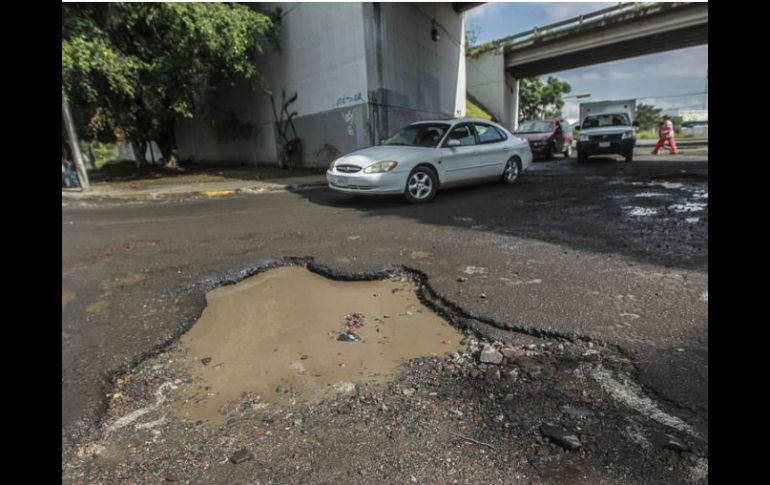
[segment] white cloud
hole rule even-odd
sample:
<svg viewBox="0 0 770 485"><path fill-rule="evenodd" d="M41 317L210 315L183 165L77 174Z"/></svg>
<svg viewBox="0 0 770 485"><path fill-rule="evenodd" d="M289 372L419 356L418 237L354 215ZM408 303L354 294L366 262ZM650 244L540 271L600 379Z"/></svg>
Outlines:
<svg viewBox="0 0 770 485"><path fill-rule="evenodd" d="M659 62L655 64L649 64L644 67L645 72L652 76L667 78L701 78L705 80L708 67L708 52L707 47L697 47L661 54L659 58Z"/></svg>
<svg viewBox="0 0 770 485"><path fill-rule="evenodd" d="M468 19L477 20L488 17L496 15L500 11L502 3L497 3L491 2L489 3L484 3L483 5L472 8L465 13L465 18Z"/></svg>
<svg viewBox="0 0 770 485"><path fill-rule="evenodd" d="M562 114L564 118L572 120L577 120L579 117L579 103L571 101L565 101L564 107L562 109Z"/></svg>
<svg viewBox="0 0 770 485"><path fill-rule="evenodd" d="M637 77L635 74L625 71L620 71L612 70L607 73L607 77L611 80L616 81L621 81L634 79Z"/></svg>
<svg viewBox="0 0 770 485"><path fill-rule="evenodd" d="M582 82L592 82L601 80L602 76L596 71L588 71L590 72L579 73L581 74L570 76L559 76L560 79L571 84Z"/></svg>
<svg viewBox="0 0 770 485"><path fill-rule="evenodd" d="M616 5L616 3L582 3L577 2L573 3L552 3L542 4L541 7L550 22L557 22L605 8Z"/></svg>

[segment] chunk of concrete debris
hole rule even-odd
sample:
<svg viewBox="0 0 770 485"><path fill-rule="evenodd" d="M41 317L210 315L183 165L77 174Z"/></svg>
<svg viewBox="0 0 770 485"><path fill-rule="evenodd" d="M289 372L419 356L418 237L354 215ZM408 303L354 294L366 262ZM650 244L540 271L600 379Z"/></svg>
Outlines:
<svg viewBox="0 0 770 485"><path fill-rule="evenodd" d="M556 444L568 450L578 450L582 445L578 437L567 429L561 426L546 423L546 424L541 425L540 430L543 435L544 436Z"/></svg>
<svg viewBox="0 0 770 485"><path fill-rule="evenodd" d="M480 356L480 362L485 363L499 365L503 362L503 354L499 352L493 347L487 346L481 351Z"/></svg>
<svg viewBox="0 0 770 485"><path fill-rule="evenodd" d="M361 339L359 335L355 333L342 333L338 336L337 340L339 341L346 342L356 342L361 340L359 339Z"/></svg>
<svg viewBox="0 0 770 485"><path fill-rule="evenodd" d="M566 405L561 407L562 412L573 418L580 419L586 418L594 416L594 412L588 408Z"/></svg>
<svg viewBox="0 0 770 485"><path fill-rule="evenodd" d="M234 464L239 464L254 458L254 456L251 452L244 448L237 451L230 455L229 460Z"/></svg>
<svg viewBox="0 0 770 485"><path fill-rule="evenodd" d="M332 385L332 387L336 392L344 394L350 393L355 390L355 385L351 382L339 382Z"/></svg>
<svg viewBox="0 0 770 485"><path fill-rule="evenodd" d="M502 348L500 351L503 355L509 362L513 362L516 359L525 355L524 351L520 349L510 348Z"/></svg>
<svg viewBox="0 0 770 485"><path fill-rule="evenodd" d="M690 448L683 442L674 436L667 434L658 432L654 432L651 437L651 442L657 447L672 450L679 453L690 451Z"/></svg>

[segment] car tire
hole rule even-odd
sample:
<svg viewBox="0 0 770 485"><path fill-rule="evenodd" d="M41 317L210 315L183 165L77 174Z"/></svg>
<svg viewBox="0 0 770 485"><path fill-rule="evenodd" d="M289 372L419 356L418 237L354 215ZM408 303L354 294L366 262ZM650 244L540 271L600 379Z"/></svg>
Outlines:
<svg viewBox="0 0 770 485"><path fill-rule="evenodd" d="M564 150L563 154L565 158L570 158L572 154L572 149L570 144L569 143L566 147L565 152Z"/></svg>
<svg viewBox="0 0 770 485"><path fill-rule="evenodd" d="M501 176L501 182L507 185L511 185L517 182L520 177L522 169L521 160L517 157L513 157L507 161L503 174Z"/></svg>
<svg viewBox="0 0 770 485"><path fill-rule="evenodd" d="M631 150L625 153L625 162L632 162L633 160L633 150Z"/></svg>
<svg viewBox="0 0 770 485"><path fill-rule="evenodd" d="M584 152L578 151L577 161L580 163L587 161L588 157L588 155Z"/></svg>
<svg viewBox="0 0 770 485"><path fill-rule="evenodd" d="M414 169L408 176L404 192L405 198L411 203L415 204L428 202L433 199L438 189L438 178L435 171L428 167L422 166Z"/></svg>

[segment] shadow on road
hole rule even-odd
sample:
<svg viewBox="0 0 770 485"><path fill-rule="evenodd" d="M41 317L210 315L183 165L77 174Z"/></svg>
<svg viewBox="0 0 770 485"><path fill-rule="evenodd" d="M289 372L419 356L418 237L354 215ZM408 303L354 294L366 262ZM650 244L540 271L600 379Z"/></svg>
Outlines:
<svg viewBox="0 0 770 485"><path fill-rule="evenodd" d="M353 209L372 216L392 216L414 219L426 224L462 227L562 245L577 249L630 256L644 262L686 269L706 270L708 251L708 161L643 161L624 163L612 158L595 157L579 164L574 159L537 162L515 186L506 186L492 182L440 191L430 204L412 206L399 196L362 196L340 193L327 189L295 192L313 203L325 206Z"/></svg>

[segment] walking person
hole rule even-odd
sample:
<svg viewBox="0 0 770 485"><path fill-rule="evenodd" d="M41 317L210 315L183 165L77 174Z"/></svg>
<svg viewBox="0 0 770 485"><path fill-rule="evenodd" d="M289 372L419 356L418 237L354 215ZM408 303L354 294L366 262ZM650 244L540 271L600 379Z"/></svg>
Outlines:
<svg viewBox="0 0 770 485"><path fill-rule="evenodd" d="M670 153L674 154L678 153L678 150L675 139L675 132L673 123L668 115L665 115L662 120L659 126L659 140L651 154L657 155L659 150L665 146L668 141Z"/></svg>

